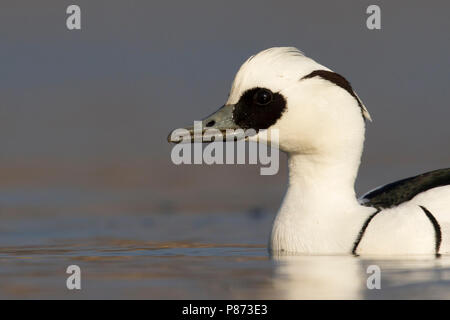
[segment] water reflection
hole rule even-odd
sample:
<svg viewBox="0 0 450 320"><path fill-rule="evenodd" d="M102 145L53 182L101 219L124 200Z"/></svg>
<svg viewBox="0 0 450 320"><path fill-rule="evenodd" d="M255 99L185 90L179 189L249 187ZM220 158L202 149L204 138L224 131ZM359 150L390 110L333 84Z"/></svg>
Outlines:
<svg viewBox="0 0 450 320"><path fill-rule="evenodd" d="M361 261L351 256L287 256L280 255L271 257L275 262L273 285L276 290L280 292L280 299L359 299L363 297L363 293L366 283L366 276Z"/></svg>
<svg viewBox="0 0 450 320"><path fill-rule="evenodd" d="M350 256L297 256L273 255L274 271L271 285L280 299L382 299L429 298L446 299L450 298L450 258L445 256L438 259L432 256L384 257L363 258ZM379 267L381 272L381 289L368 289L367 280L373 273L368 271L368 266L375 265Z"/></svg>
<svg viewBox="0 0 450 320"><path fill-rule="evenodd" d="M413 299L450 299L450 256L444 256L437 258L433 256L396 256L398 257L380 258L367 258L361 261L365 269L369 265L376 264L380 266L382 273L382 290L365 290L364 298L373 299L400 299L404 298Z"/></svg>

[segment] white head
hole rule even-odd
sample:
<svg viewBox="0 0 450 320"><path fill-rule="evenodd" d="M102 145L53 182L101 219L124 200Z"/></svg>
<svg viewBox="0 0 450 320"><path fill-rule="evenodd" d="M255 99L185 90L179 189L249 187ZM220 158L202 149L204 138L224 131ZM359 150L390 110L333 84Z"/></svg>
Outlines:
<svg viewBox="0 0 450 320"><path fill-rule="evenodd" d="M279 129L280 149L289 153L305 153L328 152L341 150L345 152L346 147L354 148L362 145L364 134L364 119L370 119L370 115L360 101L348 82L342 77L304 55L296 48L286 47L267 49L248 59L241 67L234 80L227 105L236 105L247 92L252 92L253 96L259 91L268 90L268 94L273 96L273 101L266 106L262 106L261 115L261 123L257 123L258 129ZM256 111L253 115L246 115L246 121L250 127L252 120L258 122ZM264 117L263 112L273 113ZM259 112L257 104L253 107Z"/></svg>
<svg viewBox="0 0 450 320"><path fill-rule="evenodd" d="M236 75L226 104L217 112L202 121L205 128L215 128L220 130L241 128L246 129L266 130L279 129L279 149L291 154L347 154L356 150L361 153L364 136L364 120L371 117L346 79L305 56L298 49L291 47L275 47L263 51L249 58L241 67ZM248 139L255 140L262 137L258 134Z"/></svg>

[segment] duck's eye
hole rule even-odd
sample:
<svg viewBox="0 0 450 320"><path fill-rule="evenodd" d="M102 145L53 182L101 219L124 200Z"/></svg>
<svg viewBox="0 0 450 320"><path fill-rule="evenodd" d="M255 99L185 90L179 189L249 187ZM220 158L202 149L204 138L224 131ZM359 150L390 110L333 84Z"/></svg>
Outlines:
<svg viewBox="0 0 450 320"><path fill-rule="evenodd" d="M269 104L272 100L273 99L273 95L272 92L266 89L259 89L255 94L253 98L254 102L259 105L265 105Z"/></svg>

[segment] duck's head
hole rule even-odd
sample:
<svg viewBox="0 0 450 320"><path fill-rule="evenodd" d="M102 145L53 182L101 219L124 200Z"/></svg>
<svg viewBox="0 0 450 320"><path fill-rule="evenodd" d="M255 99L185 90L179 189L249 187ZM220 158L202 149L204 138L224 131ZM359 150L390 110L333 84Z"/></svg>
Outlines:
<svg viewBox="0 0 450 320"><path fill-rule="evenodd" d="M216 112L201 121L204 130L213 128L224 132L228 129L254 129L256 134L244 138L251 140L270 138L270 131L277 128L279 139L279 148L285 152L306 154L336 150L344 150L353 147L360 148L364 139L364 119L370 119L370 115L346 79L302 54L298 49L290 47L278 47L265 50L249 58L241 67L235 77L227 102ZM191 137L195 134L193 128L187 128ZM169 135L169 141L176 142L173 137Z"/></svg>

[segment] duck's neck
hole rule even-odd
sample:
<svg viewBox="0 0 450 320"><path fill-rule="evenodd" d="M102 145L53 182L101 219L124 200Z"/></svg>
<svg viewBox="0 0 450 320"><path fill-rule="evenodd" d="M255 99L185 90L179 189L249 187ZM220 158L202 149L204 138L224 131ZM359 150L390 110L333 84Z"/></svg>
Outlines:
<svg viewBox="0 0 450 320"><path fill-rule="evenodd" d="M370 210L359 205L355 195L354 186L360 159L359 155L352 158L343 156L341 160L336 155L300 154L289 155L289 186L286 196L274 222L271 239L271 249L276 251L280 250L296 252L315 253L343 253L351 250L351 246L354 241L359 229Z"/></svg>
<svg viewBox="0 0 450 320"><path fill-rule="evenodd" d="M354 161L337 161L330 156L318 155L306 155L297 154L288 156L289 174L289 192L292 192L302 200L294 203L304 206L334 206L338 203L355 203L356 201L354 186L359 163Z"/></svg>

